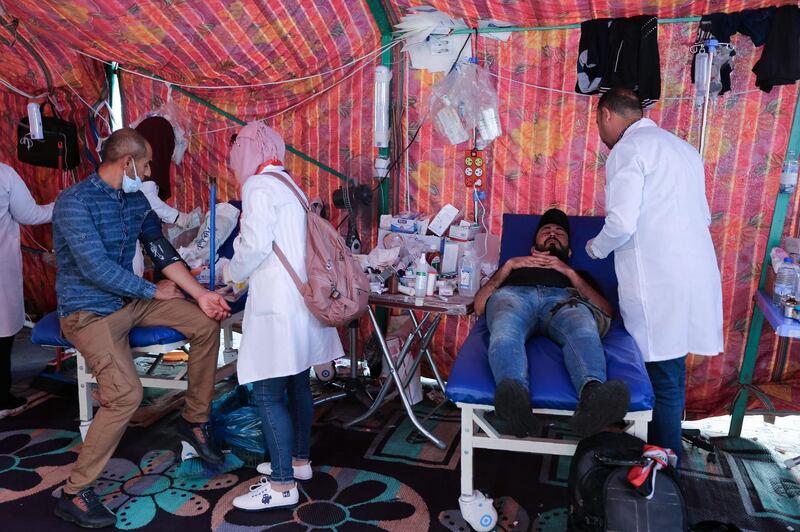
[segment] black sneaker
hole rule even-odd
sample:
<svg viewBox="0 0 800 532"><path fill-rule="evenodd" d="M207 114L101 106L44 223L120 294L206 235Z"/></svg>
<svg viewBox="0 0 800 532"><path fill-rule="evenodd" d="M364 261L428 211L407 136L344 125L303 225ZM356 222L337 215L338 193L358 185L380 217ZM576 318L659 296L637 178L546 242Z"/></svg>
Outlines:
<svg viewBox="0 0 800 532"><path fill-rule="evenodd" d="M0 419L14 415L24 410L27 404L27 399L9 395L6 399L0 402Z"/></svg>
<svg viewBox="0 0 800 532"><path fill-rule="evenodd" d="M117 520L116 515L102 503L92 488L86 488L75 495L69 495L63 490L54 510L55 516L84 528L102 528L114 526Z"/></svg>
<svg viewBox="0 0 800 532"><path fill-rule="evenodd" d="M583 386L579 402L572 417L569 422L570 429L582 437L587 437L605 430L609 426L621 421L627 413L630 401L630 394L627 386L622 380L612 380L606 382L592 381Z"/></svg>
<svg viewBox="0 0 800 532"><path fill-rule="evenodd" d="M516 437L521 438L538 433L541 428L541 424L532 413L529 391L522 383L511 379L504 379L497 387L494 400L496 420L493 424L498 431L505 434L510 434Z"/></svg>
<svg viewBox="0 0 800 532"><path fill-rule="evenodd" d="M207 424L199 423L190 423L180 416L177 425L177 431L180 436L196 450L200 458L211 464L222 464L225 459L224 454L219 450L208 431Z"/></svg>

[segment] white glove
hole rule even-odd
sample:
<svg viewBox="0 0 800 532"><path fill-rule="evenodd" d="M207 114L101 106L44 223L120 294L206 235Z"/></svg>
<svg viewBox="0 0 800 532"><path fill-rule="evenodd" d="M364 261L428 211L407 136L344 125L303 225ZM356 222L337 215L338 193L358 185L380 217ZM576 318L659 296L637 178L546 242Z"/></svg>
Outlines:
<svg viewBox="0 0 800 532"><path fill-rule="evenodd" d="M588 256L592 259L596 259L598 258L594 253L592 249L592 246L594 239L590 239L587 243L585 249Z"/></svg>

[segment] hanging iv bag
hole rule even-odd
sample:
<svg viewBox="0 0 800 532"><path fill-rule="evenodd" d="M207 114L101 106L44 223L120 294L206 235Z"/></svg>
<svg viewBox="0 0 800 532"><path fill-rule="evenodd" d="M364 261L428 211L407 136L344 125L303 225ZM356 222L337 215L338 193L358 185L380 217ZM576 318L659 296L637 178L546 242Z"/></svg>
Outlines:
<svg viewBox="0 0 800 532"><path fill-rule="evenodd" d="M694 74L695 96L695 107L702 107L704 103L707 91L707 83L710 67L709 63L710 55L704 50L700 50L695 56Z"/></svg>

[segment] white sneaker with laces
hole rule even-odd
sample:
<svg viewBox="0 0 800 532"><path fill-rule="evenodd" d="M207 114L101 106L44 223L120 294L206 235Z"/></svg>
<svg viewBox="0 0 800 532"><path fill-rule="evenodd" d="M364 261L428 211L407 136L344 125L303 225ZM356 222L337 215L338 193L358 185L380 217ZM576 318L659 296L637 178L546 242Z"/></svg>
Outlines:
<svg viewBox="0 0 800 532"><path fill-rule="evenodd" d="M296 505L299 499L299 495L296 485L287 491L280 492L273 489L266 477L262 477L259 483L250 486L250 492L237 497L233 501L233 506L238 509L246 511L259 511Z"/></svg>
<svg viewBox="0 0 800 532"><path fill-rule="evenodd" d="M309 461L308 463L298 466L292 466L293 472L293 477L297 480L309 480L312 478L313 474L312 468ZM257 471L262 474L268 476L272 475L271 462L265 462L257 465Z"/></svg>

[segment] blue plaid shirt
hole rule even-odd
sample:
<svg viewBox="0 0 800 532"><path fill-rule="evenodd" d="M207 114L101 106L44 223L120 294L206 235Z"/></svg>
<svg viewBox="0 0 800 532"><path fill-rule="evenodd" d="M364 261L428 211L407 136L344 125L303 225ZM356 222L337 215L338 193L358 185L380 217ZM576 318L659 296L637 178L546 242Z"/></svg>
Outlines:
<svg viewBox="0 0 800 532"><path fill-rule="evenodd" d="M86 179L63 191L56 200L53 216L53 236L58 268L56 284L59 316L64 316L77 311L87 311L103 316L116 312L130 299L152 299L157 291L155 285L135 275L131 267L139 236L161 235L161 224L142 192L128 194L114 189L94 173Z"/></svg>

